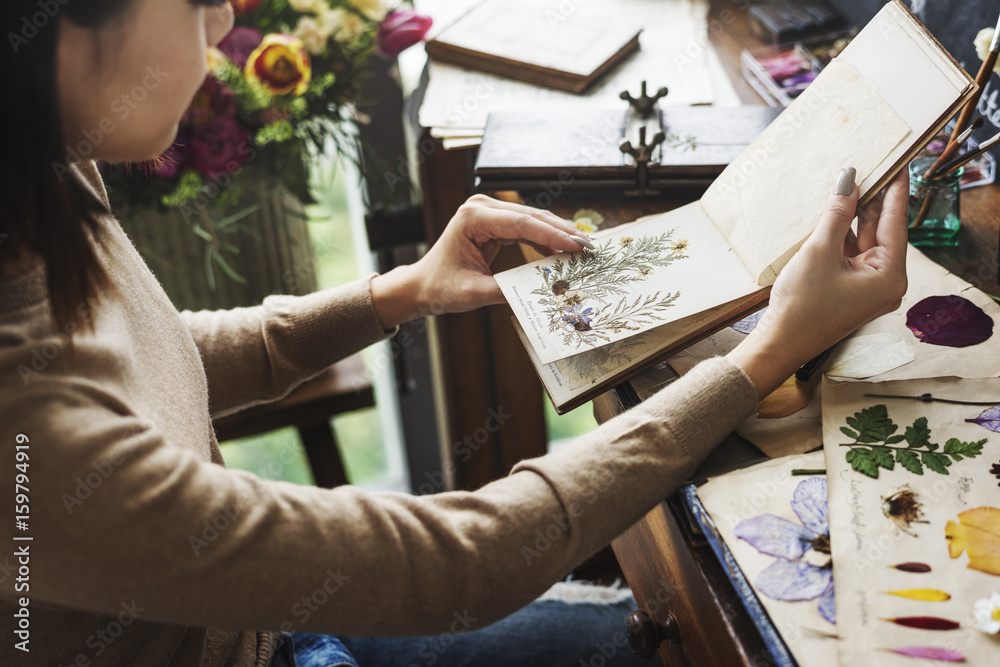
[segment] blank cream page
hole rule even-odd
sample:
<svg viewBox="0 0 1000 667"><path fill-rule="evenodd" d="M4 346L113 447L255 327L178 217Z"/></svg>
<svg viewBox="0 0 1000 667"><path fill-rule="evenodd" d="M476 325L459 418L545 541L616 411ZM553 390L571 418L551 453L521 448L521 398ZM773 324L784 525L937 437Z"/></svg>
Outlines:
<svg viewBox="0 0 1000 667"><path fill-rule="evenodd" d="M867 178L910 133L910 128L850 63L836 58L822 73L722 174L703 197L702 206L761 287L772 284L778 273L817 225L841 167L856 167L858 183Z"/></svg>

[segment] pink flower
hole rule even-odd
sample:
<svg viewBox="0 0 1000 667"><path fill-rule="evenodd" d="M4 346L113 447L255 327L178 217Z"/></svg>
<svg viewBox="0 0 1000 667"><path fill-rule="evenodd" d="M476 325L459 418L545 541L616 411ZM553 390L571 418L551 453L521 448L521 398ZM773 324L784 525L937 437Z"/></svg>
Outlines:
<svg viewBox="0 0 1000 667"><path fill-rule="evenodd" d="M262 42L263 37L260 31L251 27L236 25L219 44L218 48L240 68L244 67L249 56Z"/></svg>
<svg viewBox="0 0 1000 667"><path fill-rule="evenodd" d="M389 59L394 58L406 49L424 39L433 22L431 17L421 15L413 10L405 9L393 11L378 26L376 36L377 49L380 55Z"/></svg>
<svg viewBox="0 0 1000 667"><path fill-rule="evenodd" d="M244 163L251 152L249 143L250 133L246 127L232 117L218 117L194 129L191 142L191 157L194 167L207 177L222 172L231 172Z"/></svg>

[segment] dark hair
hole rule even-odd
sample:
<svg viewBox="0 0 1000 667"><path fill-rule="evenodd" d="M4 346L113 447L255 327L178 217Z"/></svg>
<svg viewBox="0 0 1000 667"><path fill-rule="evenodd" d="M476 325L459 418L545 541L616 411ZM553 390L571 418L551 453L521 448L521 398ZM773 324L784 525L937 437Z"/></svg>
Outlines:
<svg viewBox="0 0 1000 667"><path fill-rule="evenodd" d="M110 287L110 281L88 237L88 230L100 244L97 226L98 216L109 213L78 180L67 173L67 149L61 126L56 67L59 15L85 27L98 27L120 14L132 0L4 0L0 5L0 24L7 43L0 47L9 50L3 60L10 63L0 71L0 83L6 92L2 113L5 145L0 154L0 201L4 211L0 218L0 261L10 261L18 245L25 244L39 254L46 263L52 311L56 323L72 323L85 328L91 325L86 304Z"/></svg>

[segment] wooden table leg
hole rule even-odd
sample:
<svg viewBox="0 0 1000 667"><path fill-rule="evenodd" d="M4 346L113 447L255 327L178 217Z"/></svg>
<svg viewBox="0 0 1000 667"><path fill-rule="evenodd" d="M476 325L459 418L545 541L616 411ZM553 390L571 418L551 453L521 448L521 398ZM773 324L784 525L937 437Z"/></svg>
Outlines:
<svg viewBox="0 0 1000 667"><path fill-rule="evenodd" d="M316 424L299 426L298 430L310 464L316 486L324 488L331 488L348 483L347 474L341 457L333 428L328 419Z"/></svg>

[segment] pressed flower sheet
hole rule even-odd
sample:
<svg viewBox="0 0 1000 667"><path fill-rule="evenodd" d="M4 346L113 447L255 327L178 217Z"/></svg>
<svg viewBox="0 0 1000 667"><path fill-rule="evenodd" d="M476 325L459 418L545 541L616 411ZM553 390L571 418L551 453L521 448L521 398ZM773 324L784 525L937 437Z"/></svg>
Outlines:
<svg viewBox="0 0 1000 667"><path fill-rule="evenodd" d="M840 664L913 665L914 658L875 649L937 649L960 652L969 665L996 665L997 642L976 627L975 602L1000 590L1000 576L988 572L995 567L988 552L1000 548L1000 538L989 525L1000 513L1000 500L996 479L990 474L990 464L1000 459L1000 436L973 421L985 407L867 396L863 394L914 396L929 393L934 397L968 401L1000 400L1000 379L935 378L875 383L823 381L822 394L824 450L829 483L829 507L838 619ZM857 469L858 460L846 460L852 440L844 429L862 435L847 422L848 417L872 436L870 449L887 448L874 456L878 478ZM957 629L926 629L904 626L887 618L934 618L936 625L960 624ZM870 418L885 424L879 404L897 429L876 427Z"/></svg>
<svg viewBox="0 0 1000 667"><path fill-rule="evenodd" d="M821 543L828 532L825 479L821 476L791 476L792 469L823 469L823 453L815 453L786 457L720 476L698 488L698 495L740 568L798 663L803 667L833 667L837 664L833 635L839 630L824 617L823 610L831 617L830 570L826 567L828 544Z"/></svg>
<svg viewBox="0 0 1000 667"><path fill-rule="evenodd" d="M696 202L594 240L598 250L559 254L497 275L497 280L540 362L548 364L615 343L750 294L760 289Z"/></svg>

